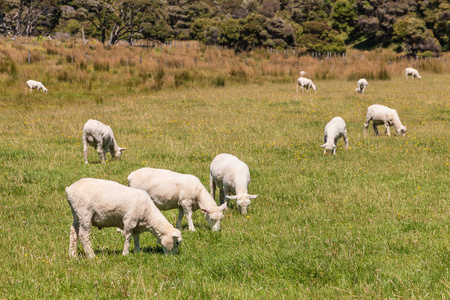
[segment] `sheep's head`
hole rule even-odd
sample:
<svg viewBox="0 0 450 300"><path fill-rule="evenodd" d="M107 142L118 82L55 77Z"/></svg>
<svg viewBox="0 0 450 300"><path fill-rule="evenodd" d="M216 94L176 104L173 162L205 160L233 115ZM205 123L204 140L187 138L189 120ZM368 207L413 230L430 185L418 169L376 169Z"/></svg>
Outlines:
<svg viewBox="0 0 450 300"><path fill-rule="evenodd" d="M43 86L43 91L46 93L49 91L44 87Z"/></svg>
<svg viewBox="0 0 450 300"><path fill-rule="evenodd" d="M162 247L165 254L176 254L182 241L182 237L181 232L177 229L174 228L172 232L172 233L164 235L161 239L160 243Z"/></svg>
<svg viewBox="0 0 450 300"><path fill-rule="evenodd" d="M316 85L312 84L312 89L316 91L318 90L318 87Z"/></svg>
<svg viewBox="0 0 450 300"><path fill-rule="evenodd" d="M401 127L397 129L397 133L401 136L404 137L406 133L407 128L405 127L407 126L402 125Z"/></svg>
<svg viewBox="0 0 450 300"><path fill-rule="evenodd" d="M226 196L227 199L236 200L236 203L239 208L241 212L241 214L247 214L247 209L248 207L251 203L251 199L255 199L258 195L250 195L246 193L245 194L241 194L234 196Z"/></svg>
<svg viewBox="0 0 450 300"><path fill-rule="evenodd" d="M123 148L119 147L117 151L116 150L113 156L114 156L114 159L119 159L121 156L123 151L127 149L125 148Z"/></svg>
<svg viewBox="0 0 450 300"><path fill-rule="evenodd" d="M323 147L325 148L324 150L324 154L327 151L333 151L333 153L336 148L336 145L333 143L329 144L331 143L326 143L322 145L319 147Z"/></svg>
<svg viewBox="0 0 450 300"><path fill-rule="evenodd" d="M420 79L422 79L422 77L418 74L417 73L417 78Z"/></svg>
<svg viewBox="0 0 450 300"><path fill-rule="evenodd" d="M209 224L211 227L213 231L219 231L220 229L220 223L223 218L223 210L227 208L227 203L225 203L220 206L213 207L213 208L209 210L207 209L202 209L202 210L205 214L205 219Z"/></svg>

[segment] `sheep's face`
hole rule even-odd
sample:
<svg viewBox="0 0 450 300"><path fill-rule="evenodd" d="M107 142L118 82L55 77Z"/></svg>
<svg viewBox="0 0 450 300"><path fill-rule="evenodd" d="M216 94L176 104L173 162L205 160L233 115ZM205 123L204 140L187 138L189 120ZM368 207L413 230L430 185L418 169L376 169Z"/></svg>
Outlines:
<svg viewBox="0 0 450 300"><path fill-rule="evenodd" d="M406 133L406 126L401 126L397 131L397 132L400 136L404 137Z"/></svg>
<svg viewBox="0 0 450 300"><path fill-rule="evenodd" d="M162 247L165 254L176 254L182 241L182 237L181 233L178 229L174 229L174 231L170 234L163 236L160 243Z"/></svg>
<svg viewBox="0 0 450 300"><path fill-rule="evenodd" d="M316 91L318 90L318 87L316 85L312 84L312 89Z"/></svg>
<svg viewBox="0 0 450 300"><path fill-rule="evenodd" d="M241 214L247 214L247 208L251 203L249 196L251 196L247 194L242 197L239 197L236 201L236 203L240 210Z"/></svg>
<svg viewBox="0 0 450 300"><path fill-rule="evenodd" d="M220 229L220 223L223 218L223 210L227 208L227 203L225 203L220 206L214 208L210 210L201 209L205 214L205 220L208 222L212 229L212 231L219 231Z"/></svg>
<svg viewBox="0 0 450 300"><path fill-rule="evenodd" d="M43 90L46 94L48 91L44 86Z"/></svg>

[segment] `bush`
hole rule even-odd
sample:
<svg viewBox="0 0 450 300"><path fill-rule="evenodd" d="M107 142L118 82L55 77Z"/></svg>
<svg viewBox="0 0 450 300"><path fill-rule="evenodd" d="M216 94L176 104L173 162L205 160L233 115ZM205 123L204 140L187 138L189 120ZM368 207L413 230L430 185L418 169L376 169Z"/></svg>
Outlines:
<svg viewBox="0 0 450 300"><path fill-rule="evenodd" d="M216 76L216 77L212 79L212 85L218 87L224 87L225 85L226 80L224 76Z"/></svg>
<svg viewBox="0 0 450 300"><path fill-rule="evenodd" d="M104 71L108 72L110 68L109 62L105 60L95 60L93 64L95 72L96 71Z"/></svg>

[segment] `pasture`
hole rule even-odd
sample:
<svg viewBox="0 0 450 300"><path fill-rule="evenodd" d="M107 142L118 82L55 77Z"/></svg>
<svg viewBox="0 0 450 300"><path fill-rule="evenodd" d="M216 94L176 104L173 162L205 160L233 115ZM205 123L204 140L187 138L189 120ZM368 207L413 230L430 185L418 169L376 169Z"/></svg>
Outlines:
<svg viewBox="0 0 450 300"><path fill-rule="evenodd" d="M420 70L423 80L406 80L403 72L405 63L399 66L386 64L387 80L372 79L363 95L355 91L357 78L349 80L358 69L357 63L345 76L317 76L328 62L312 64L317 92L295 93L295 83L298 72L285 71L281 80L266 80L276 75L251 70L235 73L230 69L214 72L188 70L182 85L175 84L177 71L157 89L157 75L142 84L136 79L144 67L137 64L132 71L124 64L96 69L89 63L81 67L58 61L55 50L51 54L52 64L18 62L28 48L13 49L4 41L0 50L8 49L10 62L2 65L6 71L0 74L0 233L1 299L28 298L250 299L373 298L450 298L450 292L449 192L450 180L450 94L448 60ZM183 218L183 240L178 256L165 256L151 233L141 234L141 252L122 256L123 238L114 228L92 229L91 239L97 258L70 259L68 255L69 233L72 217L64 192L65 187L84 177L107 179L127 185L127 176L136 169L147 166L196 175L209 191L209 166L215 155L226 152L236 155L249 166L252 178L248 193L260 195L252 203L247 216L240 215L233 201L222 220L220 232L212 232L199 210L193 214L196 232L187 231L187 218ZM91 117L112 127L119 146L127 148L120 161L108 161L102 166L94 149L90 148L89 165L83 164L82 126ZM368 136L363 137L363 123L367 107L376 103L395 108L408 131L403 139L391 129L392 137L375 136L370 125ZM325 124L337 115L346 120L350 147L346 152L340 139L336 155L323 155L323 131ZM24 82L32 77L44 83L50 92L28 92ZM178 211L162 212L175 225ZM192 77L199 74L203 80L197 85Z"/></svg>

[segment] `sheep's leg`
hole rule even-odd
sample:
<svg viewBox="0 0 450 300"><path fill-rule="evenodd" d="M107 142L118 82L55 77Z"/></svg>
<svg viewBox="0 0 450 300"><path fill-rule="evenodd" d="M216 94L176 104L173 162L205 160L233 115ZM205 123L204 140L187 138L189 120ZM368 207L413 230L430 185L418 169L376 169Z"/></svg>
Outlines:
<svg viewBox="0 0 450 300"><path fill-rule="evenodd" d="M88 150L89 152L87 138L85 134L83 134L83 142L84 148L83 146L84 159L84 163L87 164L88 164Z"/></svg>
<svg viewBox="0 0 450 300"><path fill-rule="evenodd" d="M139 234L133 234L132 237L133 235L134 245L134 250L135 252L139 252L141 251L139 243Z"/></svg>
<svg viewBox="0 0 450 300"><path fill-rule="evenodd" d="M105 151L103 150L103 146L102 142L98 142L97 147L97 152L99 156L101 163L106 163L105 158Z"/></svg>
<svg viewBox="0 0 450 300"><path fill-rule="evenodd" d="M298 89L299 85L297 81L296 91L298 94Z"/></svg>
<svg viewBox="0 0 450 300"><path fill-rule="evenodd" d="M182 206L184 214L186 215L188 222L188 226L190 231L195 231L195 230L192 218L192 209L190 207Z"/></svg>
<svg viewBox="0 0 450 300"><path fill-rule="evenodd" d="M376 135L378 136L379 134L377 127L377 125L374 121L373 123L373 128Z"/></svg>
<svg viewBox="0 0 450 300"><path fill-rule="evenodd" d="M124 235L125 239L124 248L122 253L124 256L128 254L129 254L129 249L130 243L132 236L132 232L129 230L125 230L124 228Z"/></svg>
<svg viewBox="0 0 450 300"><path fill-rule="evenodd" d="M78 240L79 228L79 224L78 222L74 220L71 226L70 231L70 235L69 252L69 256L72 257L77 257L77 248Z"/></svg>
<svg viewBox="0 0 450 300"><path fill-rule="evenodd" d="M214 180L213 181L213 177L214 176L210 175L210 193L213 199L215 199L215 190L216 188Z"/></svg>
<svg viewBox="0 0 450 300"><path fill-rule="evenodd" d="M219 194L220 205L221 205L226 201L225 198L225 194L223 189L219 189L220 195Z"/></svg>
<svg viewBox="0 0 450 300"><path fill-rule="evenodd" d="M89 239L90 233L90 228L91 224L87 225L81 225L79 228L79 238L83 246L85 253L88 258L94 258L95 256L95 254L92 248L92 246Z"/></svg>
<svg viewBox="0 0 450 300"><path fill-rule="evenodd" d="M389 123L385 122L385 126L386 130L385 128L385 134L386 132L388 136L392 135L390 133L390 127Z"/></svg>
<svg viewBox="0 0 450 300"><path fill-rule="evenodd" d="M184 215L184 211L183 208L179 208L179 213L176 225L177 227L177 229L181 229L182 219Z"/></svg>

